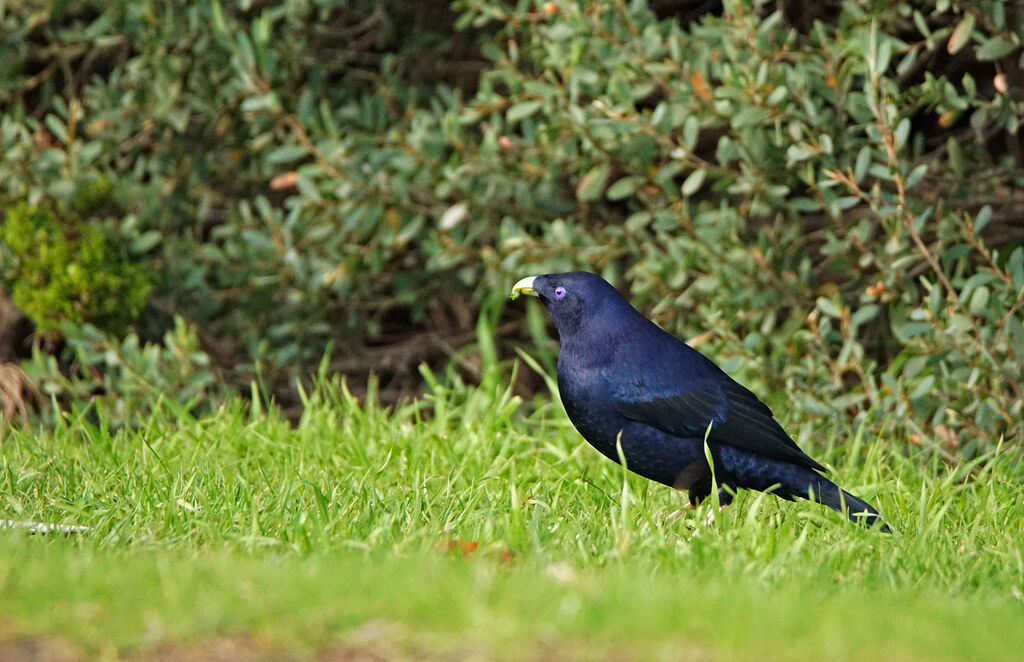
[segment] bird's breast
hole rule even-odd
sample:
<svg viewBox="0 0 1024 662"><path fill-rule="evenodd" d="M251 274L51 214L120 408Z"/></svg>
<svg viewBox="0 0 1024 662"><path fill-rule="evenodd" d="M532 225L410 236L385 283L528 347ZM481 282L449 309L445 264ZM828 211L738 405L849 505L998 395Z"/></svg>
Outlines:
<svg viewBox="0 0 1024 662"><path fill-rule="evenodd" d="M600 374L595 371L583 370L565 374L559 373L559 386L562 403L572 423L585 439L605 454L614 453L615 439L625 422L624 418L618 410Z"/></svg>

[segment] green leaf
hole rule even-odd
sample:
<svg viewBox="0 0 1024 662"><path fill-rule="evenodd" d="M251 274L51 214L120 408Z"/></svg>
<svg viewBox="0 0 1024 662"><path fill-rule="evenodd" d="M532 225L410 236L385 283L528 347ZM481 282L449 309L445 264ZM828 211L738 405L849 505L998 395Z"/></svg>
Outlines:
<svg viewBox="0 0 1024 662"><path fill-rule="evenodd" d="M1011 254L1007 263L1007 270L1013 281L1014 285L1017 289L1024 288L1024 246L1018 246Z"/></svg>
<svg viewBox="0 0 1024 662"><path fill-rule="evenodd" d="M827 134L822 134L819 138L820 145L823 152L830 155L833 154L834 148L834 144L831 137Z"/></svg>
<svg viewBox="0 0 1024 662"><path fill-rule="evenodd" d="M953 31L947 44L947 50L950 55L955 54L961 50L969 42L975 23L975 16L969 13L964 16Z"/></svg>
<svg viewBox="0 0 1024 662"><path fill-rule="evenodd" d="M835 207L840 210L843 211L851 209L857 206L861 203L861 199L857 196L841 196L835 200Z"/></svg>
<svg viewBox="0 0 1024 662"><path fill-rule="evenodd" d="M929 395L935 382L935 378L934 375L926 375L910 395L911 400L917 400L926 396Z"/></svg>
<svg viewBox="0 0 1024 662"><path fill-rule="evenodd" d="M975 233L980 233L985 226L993 219L993 208L989 205L984 205L979 211L976 217L973 225Z"/></svg>
<svg viewBox="0 0 1024 662"><path fill-rule="evenodd" d="M881 43L878 49L877 55L875 63L875 68L880 72L884 72L888 70L891 60L893 45L892 41L887 39Z"/></svg>
<svg viewBox="0 0 1024 662"><path fill-rule="evenodd" d="M508 110L506 117L509 124L513 124L534 114L541 108L542 103L538 100L530 100L513 105Z"/></svg>
<svg viewBox="0 0 1024 662"><path fill-rule="evenodd" d="M789 199L789 205L793 210L801 212L818 212L821 208L818 202L808 197L798 196Z"/></svg>
<svg viewBox="0 0 1024 662"><path fill-rule="evenodd" d="M954 174L958 177L963 177L965 169L964 166L964 157L959 140L951 136L947 139L946 144L949 164Z"/></svg>
<svg viewBox="0 0 1024 662"><path fill-rule="evenodd" d="M237 50L238 54L246 65L252 66L256 64L255 54L253 46L247 34L243 32L238 32L235 39L237 46Z"/></svg>
<svg viewBox="0 0 1024 662"><path fill-rule="evenodd" d="M626 227L633 231L640 231L650 224L653 217L652 213L649 211L641 211L633 214L628 217L625 222Z"/></svg>
<svg viewBox="0 0 1024 662"><path fill-rule="evenodd" d="M998 277L994 274L989 272L980 272L973 275L969 278L961 289L961 296L965 298L970 297L975 289L992 282Z"/></svg>
<svg viewBox="0 0 1024 662"><path fill-rule="evenodd" d="M56 115L50 113L45 116L45 123L50 130L60 141L66 145L70 142L66 127Z"/></svg>
<svg viewBox="0 0 1024 662"><path fill-rule="evenodd" d="M104 144L97 140L95 141L90 141L82 145L79 151L79 158L82 164L86 164L90 163L103 152Z"/></svg>
<svg viewBox="0 0 1024 662"><path fill-rule="evenodd" d="M937 281L929 287L929 295L928 295L931 306L931 310L934 315L938 315L944 305L945 299L944 292L941 286Z"/></svg>
<svg viewBox="0 0 1024 662"><path fill-rule="evenodd" d="M854 170L854 180L859 183L862 182L866 174L871 163L871 149L865 145L859 151L856 160Z"/></svg>
<svg viewBox="0 0 1024 662"><path fill-rule="evenodd" d="M718 161L720 165L724 166L733 161L742 157L742 153L733 141L728 135L722 135L719 140L716 148L715 157Z"/></svg>
<svg viewBox="0 0 1024 662"><path fill-rule="evenodd" d="M772 91L766 100L766 105L773 106L779 106L788 94L788 88L784 85L780 85Z"/></svg>
<svg viewBox="0 0 1024 662"><path fill-rule="evenodd" d="M789 146L786 152L787 162L790 164L797 163L805 161L814 156L818 152L805 144L795 144Z"/></svg>
<svg viewBox="0 0 1024 662"><path fill-rule="evenodd" d="M974 290L970 300L969 307L970 311L976 315L983 311L988 302L990 294L989 288L985 286L980 286Z"/></svg>
<svg viewBox="0 0 1024 662"><path fill-rule="evenodd" d="M579 106L575 104L570 104L567 108L569 114L573 121L579 124L585 124L587 121L587 116L585 111Z"/></svg>
<svg viewBox="0 0 1024 662"><path fill-rule="evenodd" d="M270 163L279 164L295 161L308 155L306 148L300 145L283 145L273 150L267 155L267 159Z"/></svg>
<svg viewBox="0 0 1024 662"><path fill-rule="evenodd" d="M917 321L910 322L898 328L897 335L903 340L907 340L916 336L930 332L936 327L930 322Z"/></svg>
<svg viewBox="0 0 1024 662"><path fill-rule="evenodd" d="M684 144L690 152L695 148L699 134L700 126L698 118L694 115L688 115L684 121L683 126L683 136Z"/></svg>
<svg viewBox="0 0 1024 662"><path fill-rule="evenodd" d="M976 49L976 56L979 60L986 61L996 60L1012 52L1018 45L1002 37L997 35L988 39L980 46Z"/></svg>
<svg viewBox="0 0 1024 662"><path fill-rule="evenodd" d="M158 231L154 230L150 230L139 235L134 238L131 244L131 250L133 253L140 254L146 253L161 243L162 239L162 234Z"/></svg>
<svg viewBox="0 0 1024 662"><path fill-rule="evenodd" d="M925 162L915 167L906 178L905 184L908 189L913 187L922 180L928 170L928 166Z"/></svg>
<svg viewBox="0 0 1024 662"><path fill-rule="evenodd" d="M999 425L1005 425L1006 420L1000 412L1000 405L992 398L986 398L978 408L975 417L975 421L980 427L990 429Z"/></svg>
<svg viewBox="0 0 1024 662"><path fill-rule="evenodd" d="M946 260L953 261L958 260L969 254L974 250L971 245L963 243L954 244L943 251L943 258Z"/></svg>
<svg viewBox="0 0 1024 662"><path fill-rule="evenodd" d="M922 212L914 217L913 222L914 226L919 232L923 231L926 224L932 216L934 212L934 207L928 207Z"/></svg>
<svg viewBox="0 0 1024 662"><path fill-rule="evenodd" d="M901 377L908 380L913 379L919 375L923 371L927 364L927 356L917 355L908 358L903 366L901 373Z"/></svg>
<svg viewBox="0 0 1024 662"><path fill-rule="evenodd" d="M857 308L857 312L850 316L850 324L855 328L861 326L879 316L880 307L872 302Z"/></svg>
<svg viewBox="0 0 1024 662"><path fill-rule="evenodd" d="M921 35L927 38L932 34L925 18L919 10L915 9L913 12L913 20Z"/></svg>
<svg viewBox="0 0 1024 662"><path fill-rule="evenodd" d="M639 176L628 176L618 180L608 188L606 195L609 200L619 200L628 197L633 194L642 180Z"/></svg>
<svg viewBox="0 0 1024 662"><path fill-rule="evenodd" d="M688 197L694 194L700 189L704 182L707 174L707 170L703 168L698 168L691 173L684 181L681 187L681 192L684 197Z"/></svg>
<svg viewBox="0 0 1024 662"><path fill-rule="evenodd" d="M894 132L894 135L896 139L896 146L898 150L905 146L911 127L910 119L905 117L899 121Z"/></svg>
<svg viewBox="0 0 1024 662"><path fill-rule="evenodd" d="M819 297L816 302L817 307L821 312L830 317L837 319L843 317L840 308L832 301L824 297Z"/></svg>
<svg viewBox="0 0 1024 662"><path fill-rule="evenodd" d="M665 121L670 117L669 105L665 102L658 103L650 117L650 122L653 127L660 131L666 131L670 130L670 123Z"/></svg>
<svg viewBox="0 0 1024 662"><path fill-rule="evenodd" d="M279 105L276 96L272 93L259 95L248 97L242 101L240 107L243 112L272 111L277 109Z"/></svg>
<svg viewBox="0 0 1024 662"><path fill-rule="evenodd" d="M853 313L851 317L851 325L854 327L858 327L876 317L880 309L878 305L874 304L866 304Z"/></svg>
<svg viewBox="0 0 1024 662"><path fill-rule="evenodd" d="M1012 316L1007 319L1006 328L1008 339L1015 352L1019 355L1024 355L1024 324L1018 316Z"/></svg>
<svg viewBox="0 0 1024 662"><path fill-rule="evenodd" d="M749 126L757 125L765 122L770 118L770 114L766 109L756 106L750 105L746 105L733 115L731 121L732 126L737 129Z"/></svg>
<svg viewBox="0 0 1024 662"><path fill-rule="evenodd" d="M581 178L577 186L576 191L577 198L581 201L591 201L596 199L601 195L604 190L606 182L610 172L610 168L608 164L599 164L593 168Z"/></svg>

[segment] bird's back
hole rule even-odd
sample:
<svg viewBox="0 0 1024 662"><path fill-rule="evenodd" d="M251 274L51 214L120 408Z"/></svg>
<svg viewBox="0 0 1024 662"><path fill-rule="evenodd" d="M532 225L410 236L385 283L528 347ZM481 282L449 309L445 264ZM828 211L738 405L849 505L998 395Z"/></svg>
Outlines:
<svg viewBox="0 0 1024 662"><path fill-rule="evenodd" d="M800 449L775 419L771 411L757 396L730 377L707 357L659 327L622 299L622 304L600 316L597 322L564 343L559 359L559 379L563 402L570 417L587 439L607 455L608 429L620 430L627 422L639 422L682 439L703 438L710 424L709 442L736 446L776 459L823 471L823 467Z"/></svg>

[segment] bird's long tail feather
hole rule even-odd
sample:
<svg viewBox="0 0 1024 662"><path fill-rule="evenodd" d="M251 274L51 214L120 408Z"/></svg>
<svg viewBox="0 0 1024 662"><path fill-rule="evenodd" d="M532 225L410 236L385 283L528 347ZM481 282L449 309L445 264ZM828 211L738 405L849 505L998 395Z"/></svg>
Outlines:
<svg viewBox="0 0 1024 662"><path fill-rule="evenodd" d="M821 476L816 476L816 481L810 487L808 493L800 496L810 497L814 500L846 516L853 522L869 527L879 527L880 531L890 534L891 530L882 520L878 512L870 504L842 489L828 479Z"/></svg>
<svg viewBox="0 0 1024 662"><path fill-rule="evenodd" d="M715 459L716 465L721 460L730 470L724 483L761 491L768 491L784 499L790 500L798 498L808 499L822 504L846 516L853 522L884 532L891 532L878 513L870 504L843 490L833 482L810 467L796 465L790 462L766 459L741 449L724 445L718 449L719 457Z"/></svg>

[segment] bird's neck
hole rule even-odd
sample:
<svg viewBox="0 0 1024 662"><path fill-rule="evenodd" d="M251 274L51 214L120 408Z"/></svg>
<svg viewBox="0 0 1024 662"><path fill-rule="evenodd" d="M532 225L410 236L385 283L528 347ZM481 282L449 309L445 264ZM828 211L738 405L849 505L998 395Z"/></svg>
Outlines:
<svg viewBox="0 0 1024 662"><path fill-rule="evenodd" d="M576 367L599 366L606 365L623 346L630 343L638 329L642 330L650 323L634 309L630 307L616 315L592 315L572 320L570 328L559 328L560 344L560 360L565 359ZM638 326L636 317L644 323Z"/></svg>

